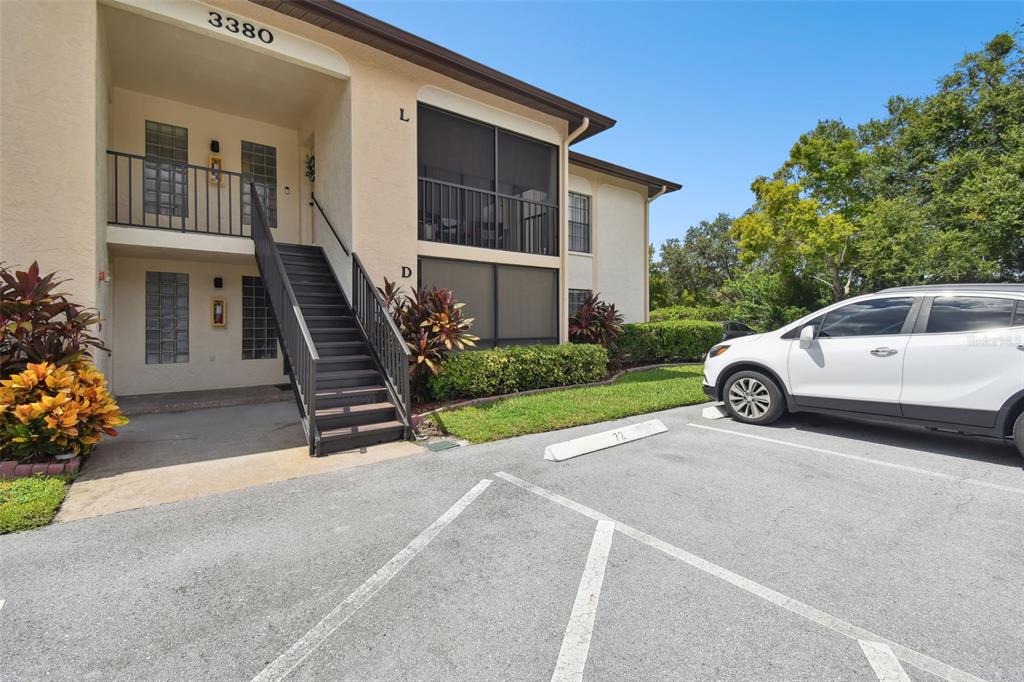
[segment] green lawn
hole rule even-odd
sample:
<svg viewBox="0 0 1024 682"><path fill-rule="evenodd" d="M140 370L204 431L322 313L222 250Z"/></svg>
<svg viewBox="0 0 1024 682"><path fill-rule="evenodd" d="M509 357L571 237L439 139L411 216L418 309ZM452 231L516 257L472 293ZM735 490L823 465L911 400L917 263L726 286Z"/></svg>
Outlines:
<svg viewBox="0 0 1024 682"><path fill-rule="evenodd" d="M434 415L435 421L451 434L477 443L588 424L671 408L705 402L707 398L701 388L702 366L680 366L627 373L610 385L576 388L505 399L484 405L460 408Z"/></svg>
<svg viewBox="0 0 1024 682"><path fill-rule="evenodd" d="M34 476L8 480L0 480L0 534L30 529L49 524L64 498L68 484L64 478L56 477Z"/></svg>

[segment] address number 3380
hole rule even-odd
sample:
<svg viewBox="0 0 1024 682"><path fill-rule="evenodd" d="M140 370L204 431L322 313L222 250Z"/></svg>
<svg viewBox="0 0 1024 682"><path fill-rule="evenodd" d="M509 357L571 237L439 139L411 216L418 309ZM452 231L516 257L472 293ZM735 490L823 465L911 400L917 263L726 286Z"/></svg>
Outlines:
<svg viewBox="0 0 1024 682"><path fill-rule="evenodd" d="M269 29L263 27L259 28L248 22L244 22L234 17L225 15L215 11L210 11L209 16L208 23L215 28L220 29L233 34L237 34L253 40L258 40L265 44L273 43L274 35Z"/></svg>

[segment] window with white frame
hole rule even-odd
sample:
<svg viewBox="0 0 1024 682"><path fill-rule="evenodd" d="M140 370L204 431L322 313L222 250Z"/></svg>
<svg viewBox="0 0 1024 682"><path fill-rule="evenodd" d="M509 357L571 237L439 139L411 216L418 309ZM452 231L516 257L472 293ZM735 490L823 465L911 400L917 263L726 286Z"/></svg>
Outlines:
<svg viewBox="0 0 1024 682"><path fill-rule="evenodd" d="M189 363L189 279L187 273L164 272L147 271L145 285L145 364Z"/></svg>
<svg viewBox="0 0 1024 682"><path fill-rule="evenodd" d="M591 289L578 289L570 288L569 291L568 312L570 317L574 315L583 303L591 294Z"/></svg>
<svg viewBox="0 0 1024 682"><path fill-rule="evenodd" d="M569 197L569 250L584 253L591 253L591 198L586 195L570 192Z"/></svg>
<svg viewBox="0 0 1024 682"><path fill-rule="evenodd" d="M146 120L145 125L145 161L143 165L144 178L143 185L144 211L150 214L183 217L188 216L188 129L170 124Z"/></svg>
<svg viewBox="0 0 1024 682"><path fill-rule="evenodd" d="M269 304L265 288L260 277L252 276L242 276L242 359L272 359L277 357L277 338L275 322Z"/></svg>
<svg viewBox="0 0 1024 682"><path fill-rule="evenodd" d="M277 228L277 160L275 147L243 140L241 144L241 168L244 183L254 182L259 196L266 211L268 226ZM242 192L243 224L251 225L251 198L246 185Z"/></svg>

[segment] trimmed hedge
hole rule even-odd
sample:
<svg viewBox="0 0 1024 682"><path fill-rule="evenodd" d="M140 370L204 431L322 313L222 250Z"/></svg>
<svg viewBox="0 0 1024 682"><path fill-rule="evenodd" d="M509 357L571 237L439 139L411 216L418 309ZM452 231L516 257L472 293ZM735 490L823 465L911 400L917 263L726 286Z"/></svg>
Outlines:
<svg viewBox="0 0 1024 682"><path fill-rule="evenodd" d="M445 360L438 375L430 377L428 385L431 395L438 400L486 397L542 388L594 382L607 377L608 355L606 348L591 344L563 344L501 347L489 350L470 351L455 353Z"/></svg>
<svg viewBox="0 0 1024 682"><path fill-rule="evenodd" d="M698 320L677 320L671 321L625 324L617 345L629 361L638 362L693 361L702 359L710 348L723 340L723 329L721 323Z"/></svg>
<svg viewBox="0 0 1024 682"><path fill-rule="evenodd" d="M692 320L725 321L733 316L729 307L725 305L716 305L712 306L674 306L650 310L649 319L653 322L673 320Z"/></svg>

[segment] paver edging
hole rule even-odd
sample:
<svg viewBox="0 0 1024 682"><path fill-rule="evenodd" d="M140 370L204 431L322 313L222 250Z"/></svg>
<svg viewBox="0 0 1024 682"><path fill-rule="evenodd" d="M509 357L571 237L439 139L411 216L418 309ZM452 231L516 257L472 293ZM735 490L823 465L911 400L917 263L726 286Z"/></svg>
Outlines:
<svg viewBox="0 0 1024 682"><path fill-rule="evenodd" d="M33 476L39 474L53 476L78 473L81 463L81 456L76 456L65 462L22 464L15 460L8 460L0 461L0 479L12 479Z"/></svg>

